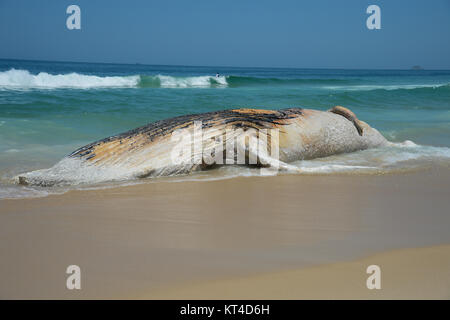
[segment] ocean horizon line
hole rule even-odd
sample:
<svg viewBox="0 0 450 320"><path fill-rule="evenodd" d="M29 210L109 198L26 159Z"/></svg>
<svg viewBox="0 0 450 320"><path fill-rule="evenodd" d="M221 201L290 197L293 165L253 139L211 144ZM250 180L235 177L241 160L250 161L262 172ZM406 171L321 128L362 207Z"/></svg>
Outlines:
<svg viewBox="0 0 450 320"><path fill-rule="evenodd" d="M134 66L138 65L145 66L170 67L178 67L201 68L224 68L247 69L262 69L285 70L355 70L366 71L364 70L373 71L418 71L416 72L425 71L450 71L450 69L427 69L429 68L414 69L412 65L409 69L403 68L348 68L326 67L276 67L254 66L233 66L201 65L166 64L152 64L136 62L135 63L105 62L95 62L77 61L55 60L24 59L10 58L4 58L0 57L0 61L17 61L32 62L55 63L87 64L117 65L127 65Z"/></svg>

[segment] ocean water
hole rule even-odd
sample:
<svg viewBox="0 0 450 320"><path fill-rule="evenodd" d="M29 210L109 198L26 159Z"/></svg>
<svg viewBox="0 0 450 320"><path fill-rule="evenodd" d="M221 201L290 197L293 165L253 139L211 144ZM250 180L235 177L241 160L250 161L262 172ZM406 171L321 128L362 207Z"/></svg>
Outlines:
<svg viewBox="0 0 450 320"><path fill-rule="evenodd" d="M18 186L14 178L17 174L50 167L72 151L90 142L158 120L180 115L240 107L271 109L298 107L326 110L336 105L348 107L360 118L379 130L389 141L396 142L392 146L308 161L299 161L294 164L307 174L326 174L340 172L351 174L368 174L400 171L450 163L450 71L412 70L349 70L167 66L158 66L135 64L109 64L0 60L0 198L14 198L44 196L50 193L63 192L71 187L38 188ZM238 175L254 175L255 169L228 167L217 170L169 180L230 178ZM81 184L72 187L93 188L109 186L108 180L98 184ZM217 72L222 76L215 78Z"/></svg>

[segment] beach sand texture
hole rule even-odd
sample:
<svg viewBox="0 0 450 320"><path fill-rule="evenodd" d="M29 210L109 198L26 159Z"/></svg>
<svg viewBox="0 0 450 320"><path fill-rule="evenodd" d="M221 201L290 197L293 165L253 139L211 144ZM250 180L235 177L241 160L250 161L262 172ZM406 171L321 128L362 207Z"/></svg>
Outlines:
<svg viewBox="0 0 450 320"><path fill-rule="evenodd" d="M450 246L450 235L448 231L450 224L450 170L446 168L432 168L425 171L401 174L371 175L285 175L270 177L245 177L215 181L160 182L100 190L71 191L64 194L32 199L0 200L0 298L258 298L282 299L316 298L449 298ZM382 270L382 290L369 290L364 286L368 276L365 269L370 264L379 264ZM66 267L73 264L81 267L82 290L66 290Z"/></svg>

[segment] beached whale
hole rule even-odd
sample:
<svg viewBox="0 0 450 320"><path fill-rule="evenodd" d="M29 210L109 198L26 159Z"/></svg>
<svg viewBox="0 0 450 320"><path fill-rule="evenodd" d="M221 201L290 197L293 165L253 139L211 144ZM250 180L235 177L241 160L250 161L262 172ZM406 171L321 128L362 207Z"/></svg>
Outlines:
<svg viewBox="0 0 450 320"><path fill-rule="evenodd" d="M293 108L278 110L248 109L236 109L181 116L159 121L91 143L74 151L50 169L39 170L19 175L17 179L20 184L26 184L46 186L61 183L72 183L113 180L182 174L230 163L248 165L275 166L279 169L291 169L289 163L297 160L310 159L361 150L386 145L387 141L378 131L356 117L354 113L345 107L337 106L327 111ZM255 153L252 143L261 143L257 139L252 141L250 137L263 137L267 145L267 153Z"/></svg>

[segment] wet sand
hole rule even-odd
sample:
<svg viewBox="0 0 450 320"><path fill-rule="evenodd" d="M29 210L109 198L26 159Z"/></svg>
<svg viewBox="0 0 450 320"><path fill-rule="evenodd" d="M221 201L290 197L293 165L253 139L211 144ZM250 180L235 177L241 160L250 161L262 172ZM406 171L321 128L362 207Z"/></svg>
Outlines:
<svg viewBox="0 0 450 320"><path fill-rule="evenodd" d="M449 246L438 246L450 243L450 196L450 169L436 168L422 172L388 175L347 175L252 177L216 181L151 183L103 190L71 191L65 194L49 196L44 198L0 201L0 298L186 298L191 297L226 298L377 298L380 294L365 291L365 264L374 261L382 265L384 288L380 292L386 292L387 298L449 297ZM82 290L67 290L65 269L73 263L81 267ZM431 248L396 251L390 250L431 246ZM410 276L418 280L414 285L407 281ZM344 279L349 279L349 285L343 284Z"/></svg>
<svg viewBox="0 0 450 320"><path fill-rule="evenodd" d="M185 299L349 299L450 299L450 246L440 246L397 250L373 255L356 261L335 263L289 271L268 273L260 275L188 284L158 291L143 298L150 299L177 299L181 297ZM374 272L366 273L367 267L376 264L380 269L380 289L374 288L369 290L366 284L368 278Z"/></svg>

